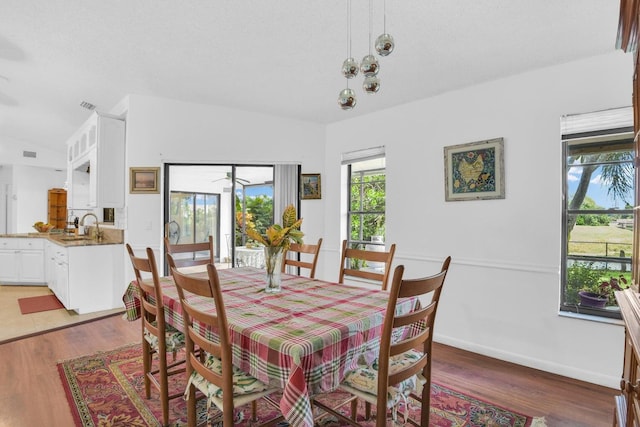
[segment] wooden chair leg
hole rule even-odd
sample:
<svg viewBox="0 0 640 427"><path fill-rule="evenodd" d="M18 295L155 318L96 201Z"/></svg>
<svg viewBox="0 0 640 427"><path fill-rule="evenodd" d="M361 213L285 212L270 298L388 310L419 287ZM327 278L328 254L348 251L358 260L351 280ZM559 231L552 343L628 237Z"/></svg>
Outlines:
<svg viewBox="0 0 640 427"><path fill-rule="evenodd" d="M145 391L145 395L146 399L150 399L151 396L150 391L151 382L149 376L148 376L151 370L151 351L150 346L147 341L143 337L142 343L143 359L144 379Z"/></svg>
<svg viewBox="0 0 640 427"><path fill-rule="evenodd" d="M252 416L251 418L252 422L257 422L257 400L256 402L255 400L251 402L251 411Z"/></svg>
<svg viewBox="0 0 640 427"><path fill-rule="evenodd" d="M351 419L354 421L358 420L357 419L358 401L359 400L355 399L351 401Z"/></svg>
<svg viewBox="0 0 640 427"><path fill-rule="evenodd" d="M159 371L160 397L162 408L162 416L163 426L168 426L169 422L169 413L168 390L168 382L166 352L162 351L158 351L159 365Z"/></svg>
<svg viewBox="0 0 640 427"><path fill-rule="evenodd" d="M371 405L369 402L365 402L365 418L366 420L370 420L371 418Z"/></svg>
<svg viewBox="0 0 640 427"><path fill-rule="evenodd" d="M196 411L196 403L197 405L196 399L195 386L191 385L188 390L187 404L188 420L188 427L196 427L197 414Z"/></svg>

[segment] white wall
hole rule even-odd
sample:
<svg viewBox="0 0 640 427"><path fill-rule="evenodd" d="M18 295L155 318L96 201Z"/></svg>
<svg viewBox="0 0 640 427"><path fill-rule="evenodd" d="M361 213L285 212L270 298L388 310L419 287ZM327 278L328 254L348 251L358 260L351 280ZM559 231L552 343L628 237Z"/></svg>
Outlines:
<svg viewBox="0 0 640 427"><path fill-rule="evenodd" d="M13 176L13 165L0 165L0 234L6 233L9 228L9 196L12 192Z"/></svg>
<svg viewBox="0 0 640 427"><path fill-rule="evenodd" d="M66 179L66 162L64 141L60 141L60 149L56 151L36 145L32 143L4 137L0 141L0 233L19 233L35 231L31 226L35 221L47 221L47 189L57 187L64 187ZM36 152L36 158L24 157L23 151ZM44 193L44 205L41 197Z"/></svg>
<svg viewBox="0 0 640 427"><path fill-rule="evenodd" d="M24 141L3 137L0 141L0 164L4 164L34 166L62 169L66 169L65 146L65 141L60 141L60 150L53 150L46 148ZM36 152L36 158L26 157L22 156L24 151Z"/></svg>
<svg viewBox="0 0 640 427"><path fill-rule="evenodd" d="M483 354L572 377L613 387L618 386L623 360L623 327L618 324L608 324L559 316L559 275L561 251L562 159L559 124L561 115L631 105L632 54L614 53L540 70L464 89L328 126L323 181L325 218L325 268L318 277L337 278L341 223L340 160L341 152L381 145L387 146L387 242L398 243L394 265L405 264L407 277L431 274L439 269L443 259L449 254L453 258L436 324L436 340ZM505 143L505 200L494 200L445 202L443 147L503 136Z"/></svg>
<svg viewBox="0 0 640 427"><path fill-rule="evenodd" d="M301 163L303 173L323 173L325 127L317 124L231 109L135 95L131 95L111 112L115 114L127 113L126 140L126 167L161 166L165 163L234 163L251 164ZM126 194L126 212L121 212L126 218L125 241L130 243L135 251L152 246L161 255L163 222L162 194ZM302 230L308 234L310 239L317 240L324 227L322 201L303 201L299 212L304 219ZM124 271L132 278L131 268ZM131 265L128 258L125 265Z"/></svg>
<svg viewBox="0 0 640 427"><path fill-rule="evenodd" d="M8 233L21 233L36 232L31 226L38 221L47 222L48 216L48 190L52 188L63 188L66 178L66 171L57 169L31 166L13 165L13 182L9 196L9 226Z"/></svg>

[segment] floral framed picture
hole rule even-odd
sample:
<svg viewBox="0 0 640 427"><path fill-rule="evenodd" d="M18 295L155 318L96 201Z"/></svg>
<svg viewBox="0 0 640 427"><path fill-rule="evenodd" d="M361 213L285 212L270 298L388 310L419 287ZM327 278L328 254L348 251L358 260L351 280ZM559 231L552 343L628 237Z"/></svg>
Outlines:
<svg viewBox="0 0 640 427"><path fill-rule="evenodd" d="M320 174L301 174L301 199L321 199L321 178Z"/></svg>
<svg viewBox="0 0 640 427"><path fill-rule="evenodd" d="M451 146L444 147L445 177L445 201L496 199L505 199L504 172L504 141L502 137L494 139L486 140Z"/></svg>
<svg viewBox="0 0 640 427"><path fill-rule="evenodd" d="M159 177L160 167L130 167L130 194L152 194L159 193Z"/></svg>

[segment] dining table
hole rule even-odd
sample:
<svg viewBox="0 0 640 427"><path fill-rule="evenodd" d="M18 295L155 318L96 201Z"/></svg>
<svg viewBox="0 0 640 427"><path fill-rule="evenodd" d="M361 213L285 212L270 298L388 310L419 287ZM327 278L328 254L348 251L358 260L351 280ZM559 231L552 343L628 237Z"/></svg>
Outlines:
<svg viewBox="0 0 640 427"><path fill-rule="evenodd" d="M279 406L283 415L291 426L314 426L314 417L311 404L311 396L336 390L348 371L354 369L359 361L371 362L377 357L388 298L386 291L357 287L282 273L282 292L271 294L265 292L265 270L252 267L219 269L218 273L228 321L234 365L265 383L283 390ZM166 276L159 279L162 288L166 322L183 331L182 311L173 277ZM140 317L138 291L135 281L129 284L123 297L129 321ZM215 306L210 298L191 296L188 301L201 310L215 313ZM411 312L419 303L418 299L401 299L396 308L397 313ZM204 329L198 332L215 340L215 331ZM207 277L207 272L195 272L191 273L197 277Z"/></svg>

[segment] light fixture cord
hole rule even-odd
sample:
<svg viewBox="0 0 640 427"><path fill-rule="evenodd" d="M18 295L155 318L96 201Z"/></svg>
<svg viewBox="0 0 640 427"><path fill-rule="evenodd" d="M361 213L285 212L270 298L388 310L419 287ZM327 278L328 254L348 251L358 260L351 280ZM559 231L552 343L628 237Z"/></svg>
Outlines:
<svg viewBox="0 0 640 427"><path fill-rule="evenodd" d="M347 58L351 58L351 0L348 0L347 3L347 54ZM347 83L347 90L349 87L349 80L348 78L346 79Z"/></svg>
<svg viewBox="0 0 640 427"><path fill-rule="evenodd" d="M383 0L383 33L387 34L386 27L386 0Z"/></svg>
<svg viewBox="0 0 640 427"><path fill-rule="evenodd" d="M373 7L373 0L369 0L369 55L372 55L372 33Z"/></svg>
<svg viewBox="0 0 640 427"><path fill-rule="evenodd" d="M347 58L351 58L351 0L348 0L347 3Z"/></svg>

